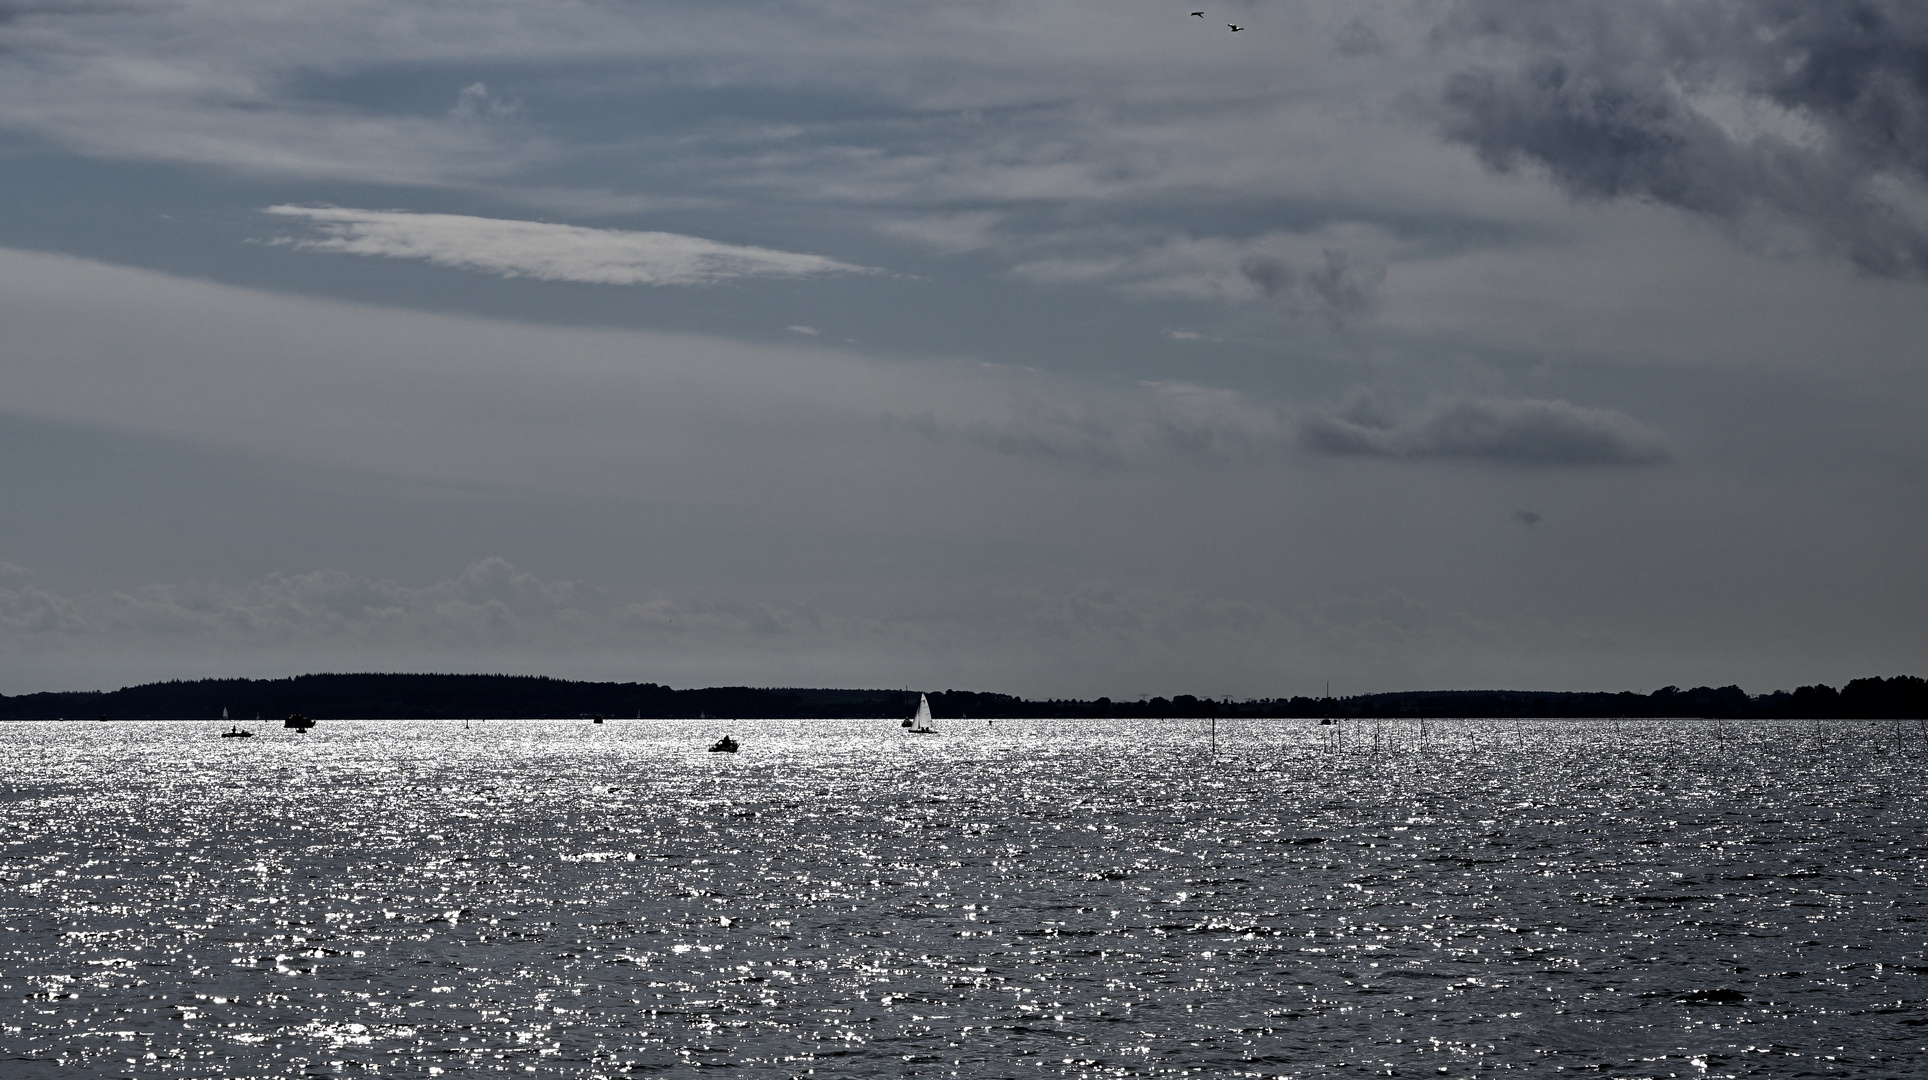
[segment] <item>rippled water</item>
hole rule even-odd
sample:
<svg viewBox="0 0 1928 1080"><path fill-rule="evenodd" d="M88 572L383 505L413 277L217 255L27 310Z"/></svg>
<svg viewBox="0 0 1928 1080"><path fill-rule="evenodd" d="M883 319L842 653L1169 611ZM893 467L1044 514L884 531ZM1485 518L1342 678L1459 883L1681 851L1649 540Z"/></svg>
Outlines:
<svg viewBox="0 0 1928 1080"><path fill-rule="evenodd" d="M1463 1076L1510 1071L1637 1077L1928 1076L1921 732L1888 724L1473 721L1353 725L1343 749L1311 721L1221 723L1213 759L1204 723L1056 724L947 722L940 737L907 736L887 722L732 722L742 754L704 754L720 722L327 722L306 737L267 727L253 740L219 740L214 723L0 723L6 862L0 888L0 1074L10 1077L518 1074L566 1076Z"/></svg>

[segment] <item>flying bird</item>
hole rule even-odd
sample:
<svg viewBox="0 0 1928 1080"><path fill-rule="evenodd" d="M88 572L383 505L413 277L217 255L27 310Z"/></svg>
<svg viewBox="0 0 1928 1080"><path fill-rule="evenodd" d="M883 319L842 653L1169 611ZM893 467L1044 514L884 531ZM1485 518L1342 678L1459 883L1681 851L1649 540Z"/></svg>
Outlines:
<svg viewBox="0 0 1928 1080"><path fill-rule="evenodd" d="M1231 32L1241 32L1244 28L1240 26L1231 24L1227 24Z"/></svg>
<svg viewBox="0 0 1928 1080"><path fill-rule="evenodd" d="M1205 12L1201 11L1194 11L1190 15L1203 19L1205 16Z"/></svg>

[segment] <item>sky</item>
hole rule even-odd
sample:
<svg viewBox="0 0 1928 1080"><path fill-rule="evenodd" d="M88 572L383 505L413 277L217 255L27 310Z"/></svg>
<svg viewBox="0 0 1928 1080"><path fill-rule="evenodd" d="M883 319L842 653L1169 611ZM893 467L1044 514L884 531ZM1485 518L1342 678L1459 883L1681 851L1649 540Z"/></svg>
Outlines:
<svg viewBox="0 0 1928 1080"><path fill-rule="evenodd" d="M983 689L1034 696L1271 696L1455 688L1635 690L1736 682L1752 692L1923 670L1928 599L1928 8L1906 0L1208 0L462 0L0 0L0 693L108 688L160 679L382 670L504 672L673 684Z"/></svg>

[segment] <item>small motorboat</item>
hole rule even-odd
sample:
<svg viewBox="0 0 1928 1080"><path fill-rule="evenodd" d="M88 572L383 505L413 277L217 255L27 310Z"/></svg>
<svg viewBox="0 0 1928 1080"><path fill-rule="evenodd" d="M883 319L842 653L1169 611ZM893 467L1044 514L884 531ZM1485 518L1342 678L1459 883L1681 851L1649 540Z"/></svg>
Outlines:
<svg viewBox="0 0 1928 1080"><path fill-rule="evenodd" d="M296 730L303 733L317 725L316 721L296 712L288 716L284 722L284 728Z"/></svg>
<svg viewBox="0 0 1928 1080"><path fill-rule="evenodd" d="M726 735L708 748L708 752L717 753L735 753L739 751L739 743L730 736Z"/></svg>
<svg viewBox="0 0 1928 1080"><path fill-rule="evenodd" d="M238 726L231 726L230 730L222 733L220 737L225 738L248 738L253 737L253 733L250 731L239 729Z"/></svg>

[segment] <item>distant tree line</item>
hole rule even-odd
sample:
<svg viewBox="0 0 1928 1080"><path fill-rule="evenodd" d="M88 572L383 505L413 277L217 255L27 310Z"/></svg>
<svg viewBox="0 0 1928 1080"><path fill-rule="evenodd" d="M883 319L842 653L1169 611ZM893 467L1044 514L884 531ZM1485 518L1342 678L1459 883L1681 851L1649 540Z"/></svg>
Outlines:
<svg viewBox="0 0 1928 1080"><path fill-rule="evenodd" d="M914 711L918 692L906 690L717 688L679 690L653 683L578 682L535 676L407 674L326 674L273 680L217 679L155 683L106 692L63 692L0 696L0 719L216 719L226 711L233 720L278 719L296 711L317 719L388 718L396 719L607 718L904 718ZM1181 695L1132 701L1061 699L1031 700L1004 694L949 690L929 694L933 713L939 719L1185 718L1616 717L1928 719L1928 681L1912 676L1855 679L1838 690L1823 684L1750 697L1737 686L1660 689L1654 692L1446 691L1385 693L1336 698L1295 697L1238 701Z"/></svg>
<svg viewBox="0 0 1928 1080"><path fill-rule="evenodd" d="M1928 718L1928 681L1918 677L1898 676L1887 679L1869 678L1853 680L1838 691L1827 685L1802 686L1786 696L1787 715L1805 718L1888 718L1907 719Z"/></svg>
<svg viewBox="0 0 1928 1080"><path fill-rule="evenodd" d="M1361 717L1669 717L1743 719L1928 718L1928 681L1912 676L1856 679L1839 690L1823 685L1750 696L1737 686L1682 688L1668 686L1648 694L1633 693L1482 691L1449 691L1373 694L1339 700L1334 715ZM1292 699L1295 705L1312 700Z"/></svg>
<svg viewBox="0 0 1928 1080"><path fill-rule="evenodd" d="M1823 684L1750 697L1737 686L1682 688L1671 686L1652 692L1444 691L1380 693L1337 698L1298 697L1239 701L1183 696L1114 702L1110 699L1028 701L1007 695L950 691L930 695L935 717L1039 718L1068 717L1164 718L1173 717L1320 718L1622 717L1755 718L1928 718L1928 681L1914 676L1856 679L1838 691Z"/></svg>
<svg viewBox="0 0 1928 1080"><path fill-rule="evenodd" d="M611 718L892 717L910 715L917 695L903 691L786 690L732 687L680 690L652 683L579 682L536 676L405 674L323 674L271 680L215 679L154 683L107 692L59 692L0 697L0 718L217 719L226 711L232 720L279 719L295 711L315 719L463 719L607 717Z"/></svg>

